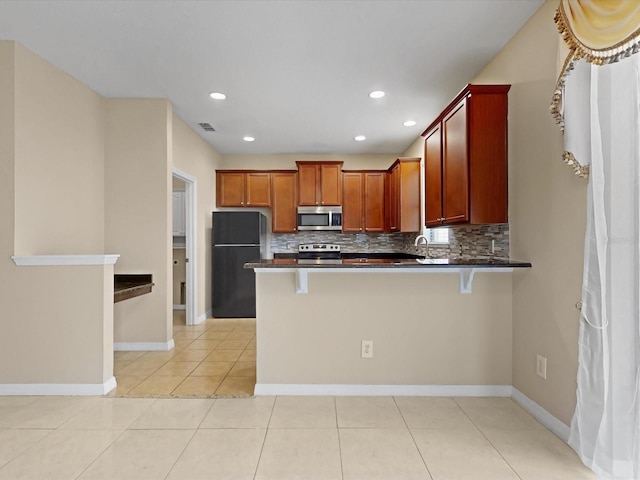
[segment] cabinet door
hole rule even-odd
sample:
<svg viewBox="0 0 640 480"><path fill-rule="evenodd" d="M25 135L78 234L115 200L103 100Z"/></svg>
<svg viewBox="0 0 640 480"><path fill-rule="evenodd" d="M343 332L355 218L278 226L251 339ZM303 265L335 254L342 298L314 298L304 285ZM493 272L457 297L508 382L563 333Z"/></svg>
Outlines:
<svg viewBox="0 0 640 480"><path fill-rule="evenodd" d="M185 213L185 191L172 191L172 212L173 236L183 236L186 234Z"/></svg>
<svg viewBox="0 0 640 480"><path fill-rule="evenodd" d="M425 141L425 226L435 226L440 225L442 214L442 155L441 126L437 125L431 132L427 134Z"/></svg>
<svg viewBox="0 0 640 480"><path fill-rule="evenodd" d="M384 196L385 172L377 172L375 173L364 173L364 219L365 231L370 232L384 232Z"/></svg>
<svg viewBox="0 0 640 480"><path fill-rule="evenodd" d="M342 192L342 179L341 168L342 164L321 164L320 167L321 191L320 195L321 205L328 206L337 206L342 204L342 200L341 196Z"/></svg>
<svg viewBox="0 0 640 480"><path fill-rule="evenodd" d="M391 231L395 232L400 230L399 205L399 193L400 187L399 183L400 177L400 165L396 164L389 174L389 226Z"/></svg>
<svg viewBox="0 0 640 480"><path fill-rule="evenodd" d="M319 169L316 164L310 165L298 164L298 198L300 206L314 206L319 205L319 183L320 185Z"/></svg>
<svg viewBox="0 0 640 480"><path fill-rule="evenodd" d="M443 119L443 169L442 173L443 203L443 215L445 223L465 222L469 220L469 205L468 196L469 192L468 177L468 155L466 99L463 99L450 114Z"/></svg>
<svg viewBox="0 0 640 480"><path fill-rule="evenodd" d="M245 174L241 172L226 172L218 171L216 174L216 203L217 207L231 207L244 206L245 198L244 194L245 184Z"/></svg>
<svg viewBox="0 0 640 480"><path fill-rule="evenodd" d="M295 172L289 173L272 173L272 231L275 233L295 233L297 229L297 176Z"/></svg>
<svg viewBox="0 0 640 480"><path fill-rule="evenodd" d="M271 184L270 173L267 172L263 173L246 173L246 206L259 207L271 207Z"/></svg>
<svg viewBox="0 0 640 480"><path fill-rule="evenodd" d="M362 174L354 172L345 172L343 175L343 200L344 200L342 212L342 232L358 233L363 231L363 197Z"/></svg>
<svg viewBox="0 0 640 480"><path fill-rule="evenodd" d="M399 163L398 186L398 217L399 231L404 232L416 232L420 231L420 207L421 203L420 194L420 159L413 161L407 161Z"/></svg>

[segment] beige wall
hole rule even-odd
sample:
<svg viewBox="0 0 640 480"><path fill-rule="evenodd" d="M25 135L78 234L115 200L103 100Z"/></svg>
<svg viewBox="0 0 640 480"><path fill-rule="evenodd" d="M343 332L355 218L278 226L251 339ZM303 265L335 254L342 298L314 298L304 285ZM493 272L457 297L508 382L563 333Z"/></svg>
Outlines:
<svg viewBox="0 0 640 480"><path fill-rule="evenodd" d="M102 252L104 248L104 100L97 94L73 78L17 44L15 90L16 94L15 129L16 155L15 174L16 190L15 201L16 219L15 224L16 254L89 254Z"/></svg>
<svg viewBox="0 0 640 480"><path fill-rule="evenodd" d="M511 385L511 337L511 273L475 273L472 294L460 294L458 273L344 273L309 272L309 294L296 294L294 273L259 273L257 277L257 383L264 384L449 385ZM374 340L374 359L360 359L361 340Z"/></svg>
<svg viewBox="0 0 640 480"><path fill-rule="evenodd" d="M1 254L0 259L0 272L6 273L12 264L10 256L14 254L14 220L15 188L14 175L15 167L14 163L15 151L15 52L16 45L14 42L0 41L0 250ZM0 289L1 296L4 289ZM0 318L5 318L3 314Z"/></svg>
<svg viewBox="0 0 640 480"><path fill-rule="evenodd" d="M514 338L513 349L513 385L565 423L569 423L575 406L579 313L575 306L581 294L583 249L586 207L586 180L575 177L572 170L561 161L562 135L548 110L556 79L556 53L559 37L553 19L557 1L548 1L471 83L511 83L509 97L509 185L511 251L512 259L531 261L533 269L514 274L513 295ZM536 357L538 353L548 358L546 381L535 374Z"/></svg>
<svg viewBox="0 0 640 480"><path fill-rule="evenodd" d="M115 268L116 273L149 273L153 275L154 287L152 293L121 302L114 306L114 338L116 342L168 342L172 339L171 250L171 172L172 157L171 134L172 110L169 101L160 99L107 99L106 104L106 173L104 179L106 187L105 230L105 247L107 251L120 254L120 258Z"/></svg>
<svg viewBox="0 0 640 480"><path fill-rule="evenodd" d="M104 195L103 176L104 165L103 104L99 96L69 76L14 42L0 41L0 253L0 303L2 307L0 345L0 384L101 384L113 376L112 334L113 266L16 267L11 260L13 254L103 254Z"/></svg>
<svg viewBox="0 0 640 480"><path fill-rule="evenodd" d="M211 213L215 208L215 170L222 167L221 155L217 152L199 136L183 121L178 117L174 115L173 122L173 167L196 178L197 186L196 216L198 221L196 226L197 234L197 289L196 318L202 319L211 308L211 238L212 218Z"/></svg>

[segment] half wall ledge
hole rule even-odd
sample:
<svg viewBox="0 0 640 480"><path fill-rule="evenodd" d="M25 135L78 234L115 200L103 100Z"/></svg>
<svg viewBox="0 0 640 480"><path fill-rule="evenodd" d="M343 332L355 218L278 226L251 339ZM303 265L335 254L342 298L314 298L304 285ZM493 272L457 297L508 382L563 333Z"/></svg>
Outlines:
<svg viewBox="0 0 640 480"><path fill-rule="evenodd" d="M38 255L16 256L11 257L16 266L68 266L91 265L114 265L120 256L119 254L98 254L94 255Z"/></svg>

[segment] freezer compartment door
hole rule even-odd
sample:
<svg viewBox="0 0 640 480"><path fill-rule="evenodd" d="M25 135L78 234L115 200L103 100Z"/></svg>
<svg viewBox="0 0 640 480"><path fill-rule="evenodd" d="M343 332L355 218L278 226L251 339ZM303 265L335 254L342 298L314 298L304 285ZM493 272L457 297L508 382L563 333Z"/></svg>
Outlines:
<svg viewBox="0 0 640 480"><path fill-rule="evenodd" d="M227 245L231 244L256 245L260 245L263 240L264 219L264 215L258 212L213 212L212 229L212 239L213 245Z"/></svg>
<svg viewBox="0 0 640 480"><path fill-rule="evenodd" d="M256 313L255 274L253 270L243 268L245 263L258 261L260 257L260 247L213 247L212 277L212 313L215 318L255 318Z"/></svg>

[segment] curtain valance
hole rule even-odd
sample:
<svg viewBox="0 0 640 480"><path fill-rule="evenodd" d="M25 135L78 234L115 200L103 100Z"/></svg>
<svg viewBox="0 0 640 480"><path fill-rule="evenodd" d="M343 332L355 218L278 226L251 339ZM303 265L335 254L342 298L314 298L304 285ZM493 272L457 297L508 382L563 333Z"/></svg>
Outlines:
<svg viewBox="0 0 640 480"><path fill-rule="evenodd" d="M558 54L558 79L551 106L552 113L565 134L563 160L575 170L576 175L587 177L589 170L589 154L590 146L584 134L589 115L589 97L591 78L589 64L597 66L616 62L640 51L640 0L561 0L554 18L561 36Z"/></svg>

